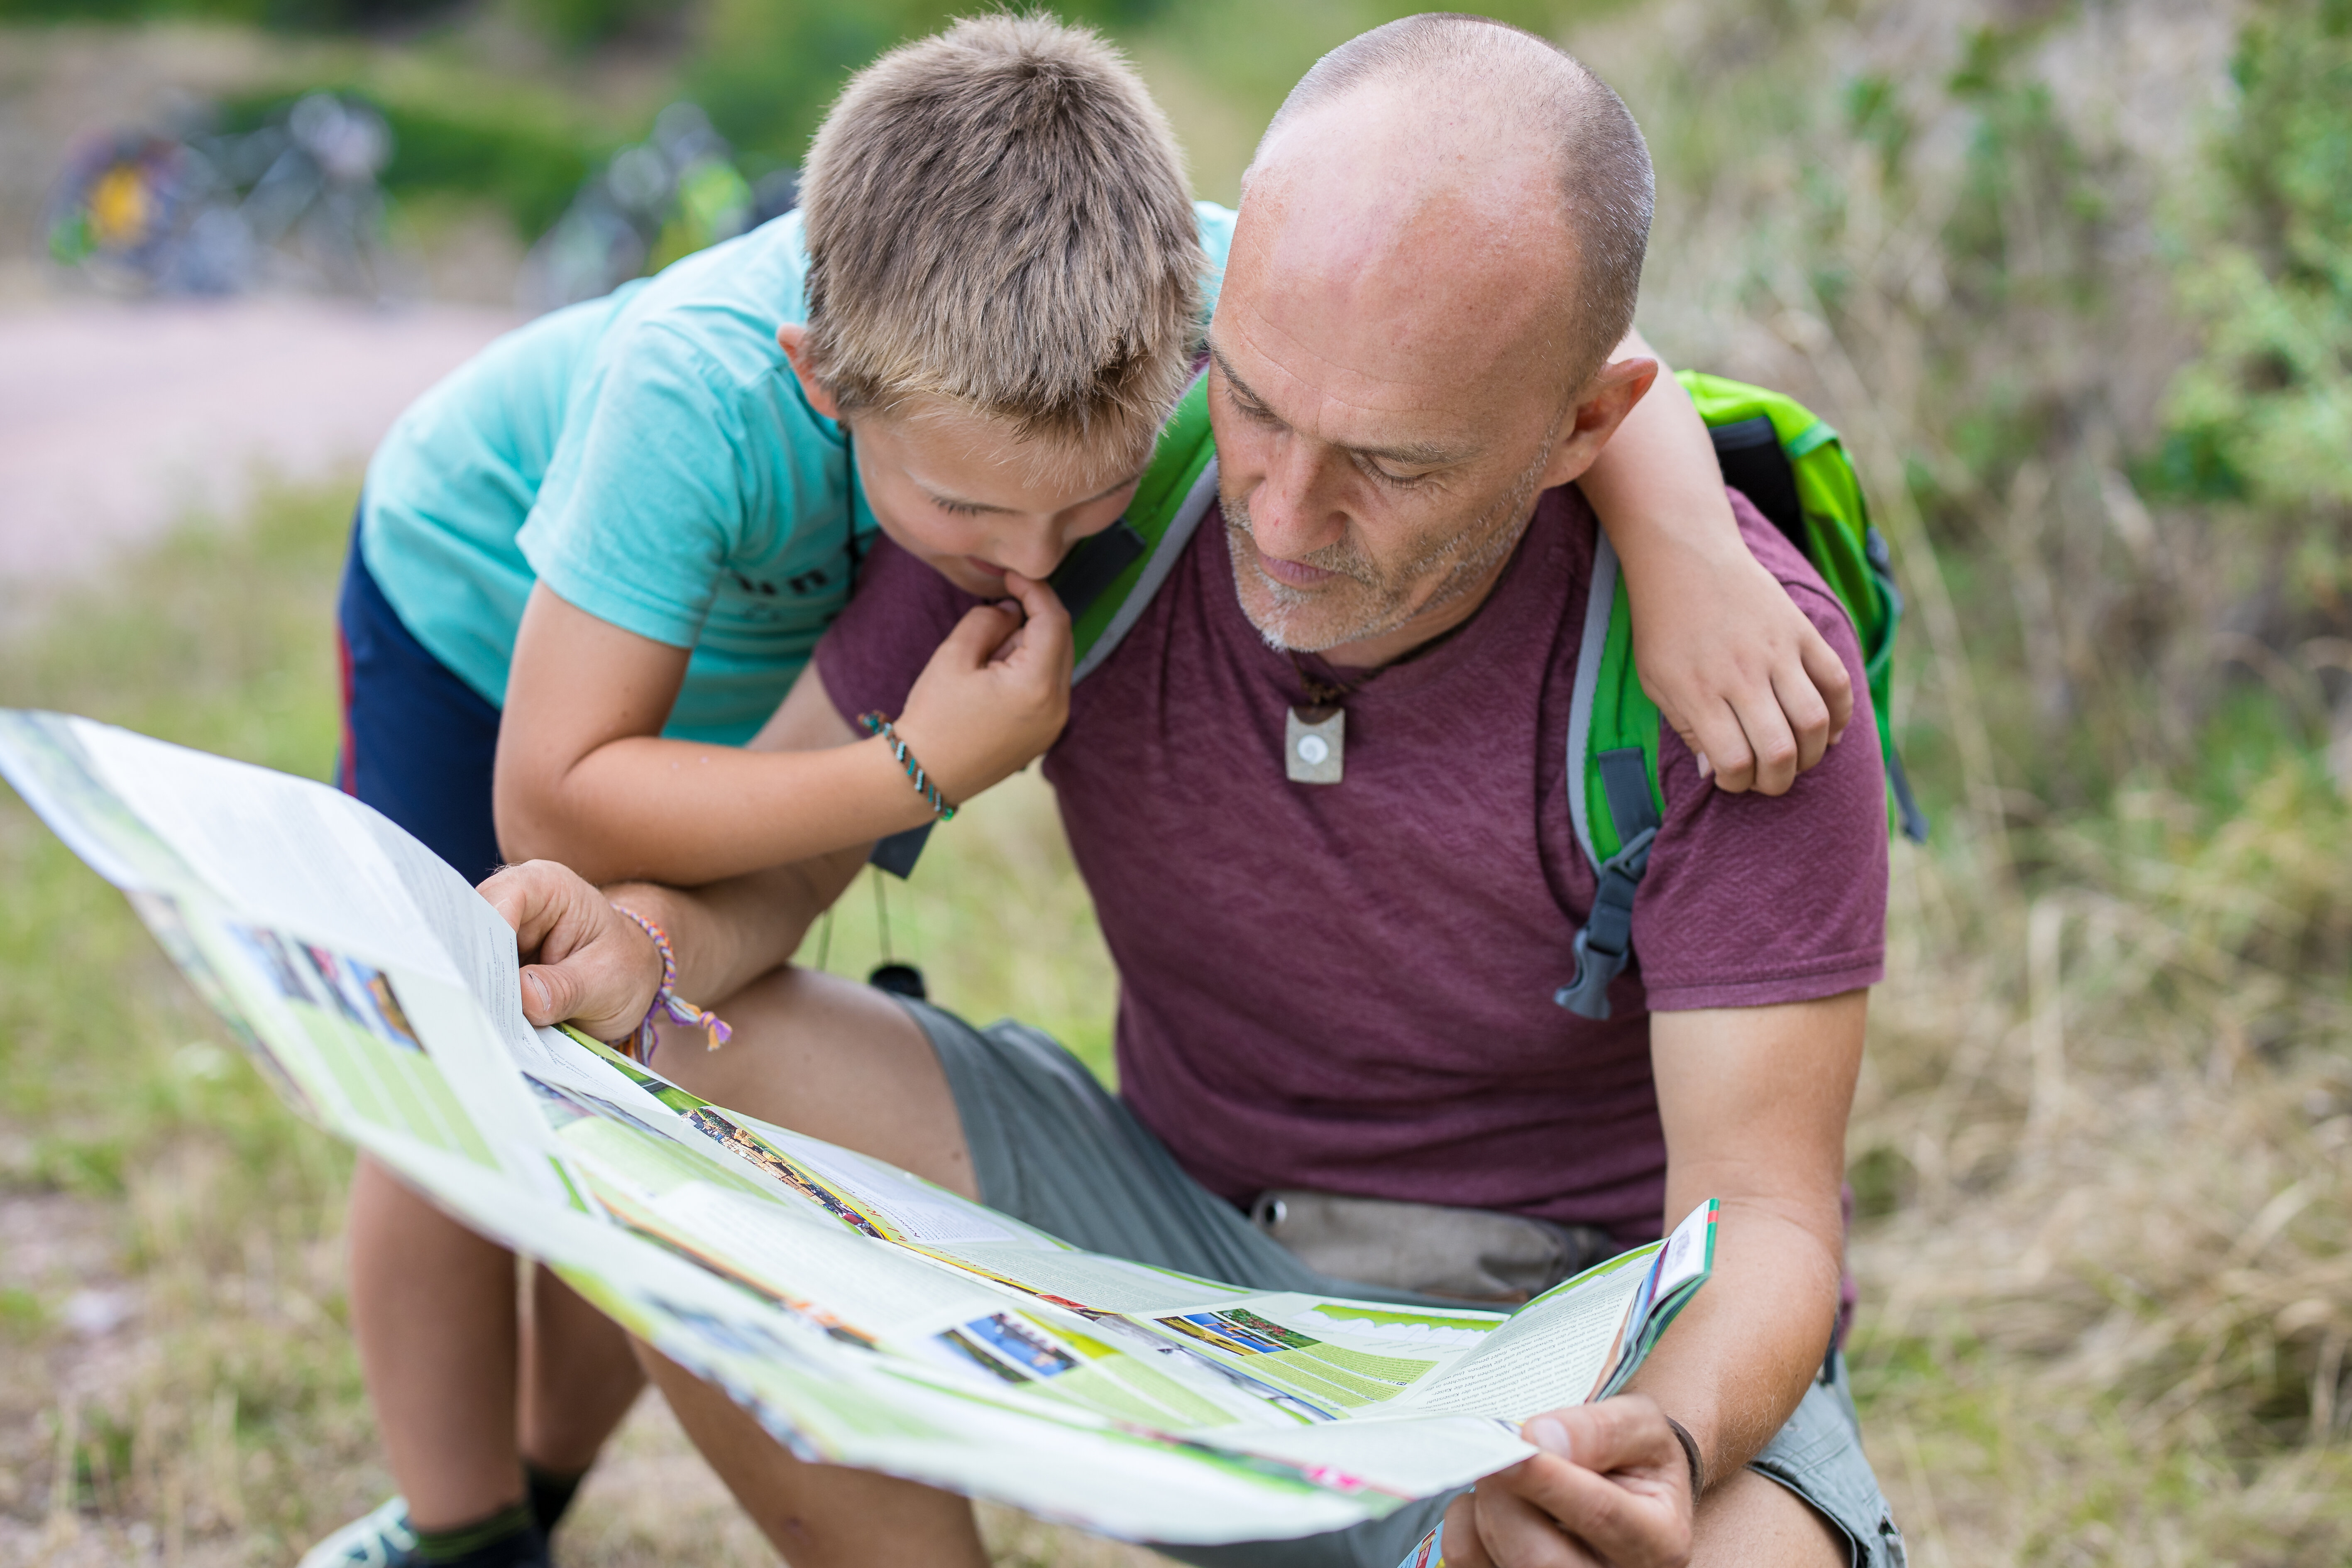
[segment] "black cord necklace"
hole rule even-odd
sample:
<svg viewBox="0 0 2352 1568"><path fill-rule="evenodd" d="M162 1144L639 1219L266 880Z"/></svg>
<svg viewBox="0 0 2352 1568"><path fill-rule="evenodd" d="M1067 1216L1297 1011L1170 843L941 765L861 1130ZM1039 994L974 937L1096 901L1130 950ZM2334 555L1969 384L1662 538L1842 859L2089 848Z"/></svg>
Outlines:
<svg viewBox="0 0 2352 1568"><path fill-rule="evenodd" d="M1285 649L1305 691L1306 701L1290 707L1286 715L1284 751L1286 778L1297 784L1333 784L1342 782L1345 758L1346 700L1390 670L1415 661L1446 644L1470 622L1467 618L1392 660L1348 682L1324 678L1308 669L1297 650Z"/></svg>
<svg viewBox="0 0 2352 1568"><path fill-rule="evenodd" d="M1286 651L1306 693L1306 702L1290 706L1286 718L1284 748L1286 777L1293 783L1332 785L1342 782L1344 771L1346 717L1344 701L1392 666L1374 670L1349 683L1327 679L1309 670L1297 651Z"/></svg>

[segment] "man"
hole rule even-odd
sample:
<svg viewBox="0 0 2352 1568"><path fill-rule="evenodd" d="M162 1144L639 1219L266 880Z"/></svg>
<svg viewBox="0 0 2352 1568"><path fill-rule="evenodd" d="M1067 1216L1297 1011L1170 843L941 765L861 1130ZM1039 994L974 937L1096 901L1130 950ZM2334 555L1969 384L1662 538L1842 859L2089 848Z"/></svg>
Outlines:
<svg viewBox="0 0 2352 1568"><path fill-rule="evenodd" d="M1176 1553L1196 1563L1393 1564L1443 1511L1449 1563L1901 1563L1901 1544L1863 1454L1831 1338L1840 1280L1843 1142L1870 985L1882 973L1886 837L1875 749L1849 740L1779 799L1716 792L1672 733L1659 753L1665 809L1633 916L1637 968L1615 983L1605 1023L1553 1005L1595 884L1570 826L1563 761L1578 644L1597 530L1572 482L1651 382L1652 361L1602 362L1631 320L1650 209L1647 152L1615 95L1550 45L1495 23L1431 16L1381 27L1327 57L1290 96L1253 163L1210 344L1223 527L1202 527L1116 655L1077 689L1046 767L1122 980L1116 1100L1049 1040L1011 1024L979 1032L949 1015L778 964L857 868L853 856L702 890L606 889L673 933L686 994L721 997L737 1041L720 1053L664 1049L658 1064L698 1094L892 1161L1092 1248L1270 1289L1327 1287L1241 1209L1262 1193L1321 1194L1364 1216L1452 1215L1563 1243L1635 1244L1709 1195L1723 1200L1717 1275L1624 1395L1528 1422L1538 1455L1465 1492L1328 1537ZM797 1463L716 1392L665 1364L655 1370L698 1444L793 1565L984 1562L965 1503L907 1481ZM769 745L847 744L856 711L901 705L924 650L958 622L995 617L901 555L878 549L857 595L769 729ZM657 972L650 942L576 877L536 863L485 885L540 963L525 972L526 1011L615 1036L636 1023ZM1853 634L1817 575L1744 505L1747 539L1861 679ZM1336 782L1295 781L1284 763L1293 709L1337 705L1347 713ZM996 657L1001 679L1049 689L1067 674L1066 626L1048 612Z"/></svg>

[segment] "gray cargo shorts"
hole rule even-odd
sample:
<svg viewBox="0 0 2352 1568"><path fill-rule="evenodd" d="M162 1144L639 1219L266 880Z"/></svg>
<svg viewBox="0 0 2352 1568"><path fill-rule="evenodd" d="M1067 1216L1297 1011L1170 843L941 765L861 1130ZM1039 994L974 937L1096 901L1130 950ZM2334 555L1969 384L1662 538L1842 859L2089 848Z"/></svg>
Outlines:
<svg viewBox="0 0 2352 1568"><path fill-rule="evenodd" d="M936 1049L960 1113L982 1201L1081 1247L1251 1288L1418 1301L1425 1298L1321 1275L1271 1238L1235 1206L1183 1173L1161 1142L1071 1054L1047 1036L1009 1020L979 1029L938 1008L908 1000L906 1005ZM1905 1544L1864 1452L1842 1356L1832 1354L1789 1421L1749 1467L1803 1499L1846 1538L1853 1568L1906 1568ZM1158 1546L1166 1555L1206 1568L1394 1568L1437 1521L1456 1492L1407 1504L1381 1519L1323 1535L1214 1547Z"/></svg>

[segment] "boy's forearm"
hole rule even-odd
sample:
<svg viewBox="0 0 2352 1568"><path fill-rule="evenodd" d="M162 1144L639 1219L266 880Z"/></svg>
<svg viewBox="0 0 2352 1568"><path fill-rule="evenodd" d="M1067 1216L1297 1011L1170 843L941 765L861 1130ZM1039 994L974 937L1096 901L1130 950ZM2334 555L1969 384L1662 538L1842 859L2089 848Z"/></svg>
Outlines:
<svg viewBox="0 0 2352 1568"><path fill-rule="evenodd" d="M1660 374L1646 395L1635 406L1579 482L1633 580L1653 575L1664 583L1677 555L1745 552L1708 432L1686 393L1661 363ZM1629 334L1613 357L1658 357L1636 331Z"/></svg>
<svg viewBox="0 0 2352 1568"><path fill-rule="evenodd" d="M703 1005L714 1005L791 959L811 926L855 877L866 859L863 850L851 850L775 868L689 889L643 882L616 882L604 888L606 897L662 926L669 936L678 968L678 994Z"/></svg>
<svg viewBox="0 0 2352 1568"><path fill-rule="evenodd" d="M546 858L562 862L594 882L635 878L692 887L745 874L759 868L791 865L884 837L932 819L929 806L879 740L815 751L764 752L635 736L600 746L552 784L544 801L503 801L499 817L501 849L510 859Z"/></svg>

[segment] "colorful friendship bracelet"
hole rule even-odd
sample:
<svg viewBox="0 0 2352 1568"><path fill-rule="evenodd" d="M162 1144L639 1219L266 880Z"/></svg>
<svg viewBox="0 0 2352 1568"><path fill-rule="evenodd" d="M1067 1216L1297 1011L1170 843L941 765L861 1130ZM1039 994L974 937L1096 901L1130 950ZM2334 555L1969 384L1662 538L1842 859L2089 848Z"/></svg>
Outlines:
<svg viewBox="0 0 2352 1568"><path fill-rule="evenodd" d="M677 969L671 942L663 928L629 908L614 902L611 907L643 929L656 945L663 964L663 978L646 1016L626 1044L635 1060L650 1063L657 1039L656 1023L663 1016L678 1024L702 1028L708 1036L707 1050L715 1050L731 1039L731 1028L711 1012L690 1004L677 995Z"/></svg>
<svg viewBox="0 0 2352 1568"><path fill-rule="evenodd" d="M869 733L882 737L919 793L922 795L937 817L942 821L953 820L957 808L945 803L938 788L901 739L897 736L892 721L878 710L861 714L859 721Z"/></svg>

